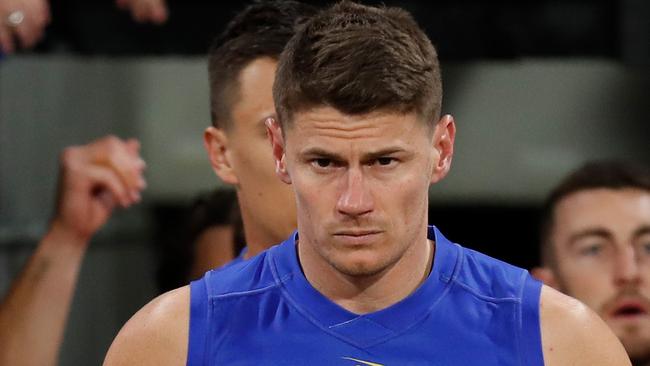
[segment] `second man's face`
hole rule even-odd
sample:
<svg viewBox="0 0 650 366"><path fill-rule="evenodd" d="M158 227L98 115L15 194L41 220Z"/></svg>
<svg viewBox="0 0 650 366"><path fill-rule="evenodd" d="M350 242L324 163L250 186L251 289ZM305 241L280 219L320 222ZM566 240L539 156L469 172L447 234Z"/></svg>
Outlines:
<svg viewBox="0 0 650 366"><path fill-rule="evenodd" d="M254 226L257 238L247 238L247 240L263 240L271 242L261 243L269 246L285 239L296 227L295 201L291 187L280 181L275 173L271 146L266 134L265 120L275 115L272 90L277 62L269 58L261 58L252 62L241 71L239 79L239 94L232 109L232 129L228 132L229 148L229 157L238 180L237 185L241 211L246 224Z"/></svg>
<svg viewBox="0 0 650 366"><path fill-rule="evenodd" d="M593 189L576 192L562 199L555 208L554 229L552 235L557 260L556 277L561 290L580 300L593 309L604 319L623 343L631 357L650 357L650 193L634 189Z"/></svg>

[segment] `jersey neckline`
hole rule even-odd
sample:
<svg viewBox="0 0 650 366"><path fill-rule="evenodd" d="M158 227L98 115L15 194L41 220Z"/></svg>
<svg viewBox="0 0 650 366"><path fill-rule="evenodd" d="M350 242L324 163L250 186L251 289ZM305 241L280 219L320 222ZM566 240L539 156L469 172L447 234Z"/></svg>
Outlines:
<svg viewBox="0 0 650 366"><path fill-rule="evenodd" d="M460 257L460 251L458 246L449 242L435 226L428 226L427 237L435 243L435 252L431 272L425 281L411 294L397 303L378 311L361 315L353 313L336 304L316 290L308 281L302 272L297 253L296 241L298 237L297 231L284 242L269 252L275 278L282 289L284 296L310 321L324 330L359 347L367 347L402 333L418 323L430 313L449 288L448 284L453 277Z"/></svg>

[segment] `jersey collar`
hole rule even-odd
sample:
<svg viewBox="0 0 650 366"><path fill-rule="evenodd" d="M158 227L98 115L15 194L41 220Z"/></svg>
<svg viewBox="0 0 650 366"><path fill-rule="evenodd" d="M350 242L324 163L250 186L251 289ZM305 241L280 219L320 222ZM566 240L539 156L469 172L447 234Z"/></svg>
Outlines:
<svg viewBox="0 0 650 366"><path fill-rule="evenodd" d="M435 253L432 269L427 279L408 297L389 307L372 313L361 315L355 314L339 306L320 293L308 282L301 269L298 259L296 241L298 237L297 231L287 240L270 252L275 277L283 291L283 295L309 320L322 329L359 347L367 347L402 333L417 324L429 314L448 290L450 279L453 278L460 258L459 246L446 239L435 226L429 226L427 235L435 244Z"/></svg>

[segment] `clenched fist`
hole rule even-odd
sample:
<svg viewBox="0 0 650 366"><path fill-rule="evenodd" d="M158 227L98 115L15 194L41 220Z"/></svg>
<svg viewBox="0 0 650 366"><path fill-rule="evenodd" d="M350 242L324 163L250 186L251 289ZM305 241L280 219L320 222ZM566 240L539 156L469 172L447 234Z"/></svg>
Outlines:
<svg viewBox="0 0 650 366"><path fill-rule="evenodd" d="M139 154L140 144L136 139L123 140L114 136L108 136L82 146L74 146L66 148L61 155L56 214L52 221L52 229L62 230L69 235L85 242L105 224L116 206L126 208L140 201L140 195L146 184L143 174L145 163Z"/></svg>

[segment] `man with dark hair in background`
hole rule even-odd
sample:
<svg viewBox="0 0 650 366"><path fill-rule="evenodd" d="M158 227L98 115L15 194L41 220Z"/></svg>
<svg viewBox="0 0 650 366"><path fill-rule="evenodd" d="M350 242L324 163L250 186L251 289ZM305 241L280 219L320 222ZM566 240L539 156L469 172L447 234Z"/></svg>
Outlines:
<svg viewBox="0 0 650 366"><path fill-rule="evenodd" d="M618 337L635 365L650 365L650 170L646 167L615 161L590 162L570 174L551 192L544 206L541 230L542 267L533 270L533 275L547 284L580 300L600 315Z"/></svg>
<svg viewBox="0 0 650 366"><path fill-rule="evenodd" d="M450 168L456 126L451 115L441 116L441 83L436 51L410 15L401 9L364 6L343 1L316 15L297 31L281 55L274 86L277 115L266 120L278 177L293 188L296 200L298 232L282 243L249 260L206 275L190 287L169 292L142 308L120 331L106 357L105 365L225 365L229 364L304 365L397 365L408 364L465 365L626 365L630 364L619 342L599 318L580 303L532 279L527 272L449 242L434 226L427 227L428 187L444 178Z"/></svg>
<svg viewBox="0 0 650 366"><path fill-rule="evenodd" d="M275 115L272 93L272 88L278 57L293 34L295 26L316 11L314 7L292 1L257 1L235 16L221 35L215 41L209 51L208 66L210 85L210 99L212 126L206 129L204 136L205 146L216 174L226 183L235 186L242 219L246 248L238 260L252 257L270 246L283 240L296 228L295 207L292 191L276 177L269 143L266 134L265 120Z"/></svg>
<svg viewBox="0 0 650 366"><path fill-rule="evenodd" d="M294 31L294 25L316 11L312 6L290 1L257 1L235 17L211 49L209 61L213 126L205 132L205 144L216 172L225 182L235 186L242 211L247 248L238 260L254 255L286 237L296 227L294 203L290 188L283 185L275 176L270 149L265 130L264 119L275 114L271 91L277 58ZM139 154L139 143L134 140L124 140L111 136L80 146L68 148L62 155L58 206L50 228L0 307L0 364L55 365L63 337L63 332L82 261L91 238L107 221L116 206L126 207L138 202L145 185L142 173L145 165ZM284 207L280 215L272 207ZM25 344L30 344L30 352L25 352Z"/></svg>

